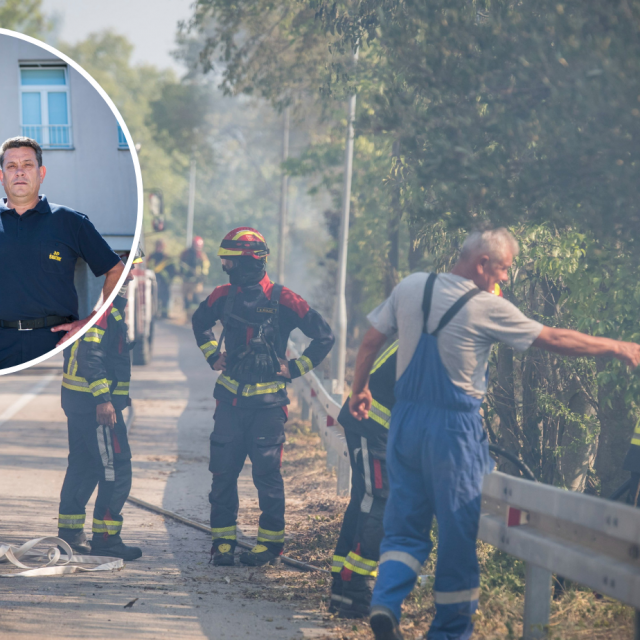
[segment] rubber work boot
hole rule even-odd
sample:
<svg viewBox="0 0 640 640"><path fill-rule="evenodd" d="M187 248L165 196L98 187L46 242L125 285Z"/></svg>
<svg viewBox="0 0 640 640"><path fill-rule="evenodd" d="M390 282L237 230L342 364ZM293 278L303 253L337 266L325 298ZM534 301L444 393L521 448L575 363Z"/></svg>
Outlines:
<svg viewBox="0 0 640 640"><path fill-rule="evenodd" d="M125 545L122 541L119 535L107 536L100 535L99 537L94 536L91 542L91 555L113 557L120 558L126 561L132 561L142 557L142 550L138 547Z"/></svg>
<svg viewBox="0 0 640 640"><path fill-rule="evenodd" d="M396 619L393 613L385 607L381 606L376 606L371 609L370 625L376 640L404 640Z"/></svg>
<svg viewBox="0 0 640 640"><path fill-rule="evenodd" d="M87 540L87 536L83 530L58 529L58 537L68 543L72 549L74 551L81 555L89 555L91 552L91 548ZM63 549L59 547L63 553L67 553Z"/></svg>
<svg viewBox="0 0 640 640"><path fill-rule="evenodd" d="M343 583L342 578L340 573L333 572L332 575L332 581L329 604L328 609L329 613L335 614L338 613L342 600Z"/></svg>
<svg viewBox="0 0 640 640"><path fill-rule="evenodd" d="M263 566L267 564L278 564L280 561L280 555L282 555L282 549L278 551L269 549L268 547L262 544L257 544L249 551L243 552L240 556L240 562L245 565L250 566Z"/></svg>
<svg viewBox="0 0 640 640"><path fill-rule="evenodd" d="M211 561L214 566L234 566L234 549L235 545L230 544L228 540L214 540L211 550Z"/></svg>
<svg viewBox="0 0 640 640"><path fill-rule="evenodd" d="M375 578L371 576L364 576L352 573L350 581L343 581L342 596L342 601L340 605L339 616L346 618L366 618L369 614L372 595L375 582Z"/></svg>

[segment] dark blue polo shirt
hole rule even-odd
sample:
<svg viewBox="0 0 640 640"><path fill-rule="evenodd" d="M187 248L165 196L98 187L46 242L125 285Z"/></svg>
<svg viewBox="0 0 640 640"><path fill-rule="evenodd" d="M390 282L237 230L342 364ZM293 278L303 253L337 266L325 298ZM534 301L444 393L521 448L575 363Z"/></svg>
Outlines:
<svg viewBox="0 0 640 640"><path fill-rule="evenodd" d="M120 259L112 250L96 229L87 216L64 206L48 203L44 194L35 208L18 215L15 210L8 208L6 198L0 199L0 319L8 321L26 320L54 315L78 317L78 300L74 282L74 271L78 256L85 260L96 277L103 275L117 264Z"/></svg>

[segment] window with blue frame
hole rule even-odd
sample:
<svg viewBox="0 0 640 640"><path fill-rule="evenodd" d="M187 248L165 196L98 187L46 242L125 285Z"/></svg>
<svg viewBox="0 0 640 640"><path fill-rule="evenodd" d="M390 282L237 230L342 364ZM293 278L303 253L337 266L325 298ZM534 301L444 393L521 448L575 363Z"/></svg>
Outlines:
<svg viewBox="0 0 640 640"><path fill-rule="evenodd" d="M72 141L69 104L69 91L67 67L30 66L21 66L20 70L21 92L21 122L22 135L34 139L44 148L72 148Z"/></svg>
<svg viewBox="0 0 640 640"><path fill-rule="evenodd" d="M120 125L119 124L117 128L118 132L118 148L121 149L127 149L129 148L127 140L125 135Z"/></svg>

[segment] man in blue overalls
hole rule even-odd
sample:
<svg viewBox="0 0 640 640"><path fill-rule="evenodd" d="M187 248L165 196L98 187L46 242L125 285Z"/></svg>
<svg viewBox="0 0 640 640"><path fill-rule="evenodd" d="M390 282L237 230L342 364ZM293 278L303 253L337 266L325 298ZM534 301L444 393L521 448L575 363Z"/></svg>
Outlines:
<svg viewBox="0 0 640 640"><path fill-rule="evenodd" d="M384 518L385 535L380 550L379 576L373 594L370 622L376 640L401 640L399 624L402 601L412 591L417 577L432 548L430 532L434 515L438 522L439 540L434 595L436 614L426 638L430 640L454 640L470 638L480 591L476 546L483 476L493 469L479 411L486 388L487 365L492 344L499 341L521 351L534 346L565 355L610 356L634 367L640 363L640 345L584 335L572 330L549 328L526 317L507 300L494 294L496 284L506 280L512 261L518 252L517 242L505 228L471 234L463 245L460 258L451 273L436 274L416 273L404 279L394 290L389 298L368 316L372 326L364 338L357 357L350 409L355 418L366 419L372 402L367 379L378 350L390 336L397 332L399 341L395 391L396 403L392 412L387 453L390 492Z"/></svg>

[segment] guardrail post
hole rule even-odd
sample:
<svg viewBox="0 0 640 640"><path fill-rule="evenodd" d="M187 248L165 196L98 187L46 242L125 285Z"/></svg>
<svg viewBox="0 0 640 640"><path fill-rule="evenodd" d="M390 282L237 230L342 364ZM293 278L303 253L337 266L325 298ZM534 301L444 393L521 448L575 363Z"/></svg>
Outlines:
<svg viewBox="0 0 640 640"><path fill-rule="evenodd" d="M525 596L523 630L523 640L536 640L547 638L547 633L550 613L551 599L551 572L535 565L527 562L525 572Z"/></svg>
<svg viewBox="0 0 640 640"><path fill-rule="evenodd" d="M301 408L301 420L305 421L309 420L310 416L310 406L304 394L300 394L301 402L300 400Z"/></svg>

